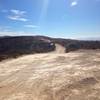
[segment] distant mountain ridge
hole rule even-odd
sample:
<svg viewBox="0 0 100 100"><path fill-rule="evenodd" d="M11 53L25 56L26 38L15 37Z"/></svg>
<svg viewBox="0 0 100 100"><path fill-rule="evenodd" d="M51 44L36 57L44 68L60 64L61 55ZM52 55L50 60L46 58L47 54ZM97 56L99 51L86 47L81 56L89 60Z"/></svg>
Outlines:
<svg viewBox="0 0 100 100"><path fill-rule="evenodd" d="M55 51L56 47L55 43L56 44L58 44L64 47L65 49L65 51L66 53L71 51L75 51L81 49L100 49L100 41L89 41L75 40L69 39L57 38L53 38L45 36L7 36L3 37L0 37L0 60L2 60L8 58L17 57L21 55L30 54L39 53L43 53Z"/></svg>

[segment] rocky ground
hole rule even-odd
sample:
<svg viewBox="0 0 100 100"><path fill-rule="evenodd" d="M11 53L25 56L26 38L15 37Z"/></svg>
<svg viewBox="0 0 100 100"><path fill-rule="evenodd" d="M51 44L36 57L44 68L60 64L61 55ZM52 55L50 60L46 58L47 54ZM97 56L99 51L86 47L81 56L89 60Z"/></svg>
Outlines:
<svg viewBox="0 0 100 100"><path fill-rule="evenodd" d="M38 54L23 56L16 59L10 59L0 62L0 100L100 100L100 51L98 50L82 50L74 52L66 53L62 53L64 52L64 48L59 46L60 45L55 45L59 48L57 48L57 52L41 54Z"/></svg>

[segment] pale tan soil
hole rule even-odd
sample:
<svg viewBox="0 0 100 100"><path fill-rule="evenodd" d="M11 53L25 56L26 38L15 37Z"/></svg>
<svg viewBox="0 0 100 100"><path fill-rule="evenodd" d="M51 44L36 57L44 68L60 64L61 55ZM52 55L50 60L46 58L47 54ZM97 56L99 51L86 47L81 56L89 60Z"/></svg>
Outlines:
<svg viewBox="0 0 100 100"><path fill-rule="evenodd" d="M100 51L94 51L90 50L92 51L86 51L74 52L63 54L65 53L59 54L55 53L39 54L24 56L16 59L8 60L7 60L0 62L0 100L100 100Z"/></svg>
<svg viewBox="0 0 100 100"><path fill-rule="evenodd" d="M56 53L65 53L65 48L62 46L58 44L55 44L56 48L57 49L53 52Z"/></svg>

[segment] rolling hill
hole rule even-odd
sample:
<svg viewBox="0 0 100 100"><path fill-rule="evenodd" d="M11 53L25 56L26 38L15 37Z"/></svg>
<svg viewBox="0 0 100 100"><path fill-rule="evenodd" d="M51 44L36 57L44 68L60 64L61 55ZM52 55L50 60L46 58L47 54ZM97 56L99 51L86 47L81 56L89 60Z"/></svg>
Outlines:
<svg viewBox="0 0 100 100"><path fill-rule="evenodd" d="M20 36L12 37L9 36L5 37L0 37L0 60L6 59L9 58L14 58L18 57L22 55L31 54L42 53L51 52L55 51L56 47L57 44L62 46L63 48L64 46L64 52L67 53L71 51L74 51L82 49L88 50L90 49L94 50L92 49L100 49L100 41L84 41L76 40L66 39L58 38L54 38L43 36Z"/></svg>

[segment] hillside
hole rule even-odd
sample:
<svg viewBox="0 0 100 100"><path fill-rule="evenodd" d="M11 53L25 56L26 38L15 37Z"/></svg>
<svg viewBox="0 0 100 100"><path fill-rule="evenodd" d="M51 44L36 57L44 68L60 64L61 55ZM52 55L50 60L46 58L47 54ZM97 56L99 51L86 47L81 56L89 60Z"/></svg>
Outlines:
<svg viewBox="0 0 100 100"><path fill-rule="evenodd" d="M30 36L27 37L25 36L21 37L1 37L0 40L0 59L4 60L0 62L0 100L100 100L100 69L100 41L83 41L66 39L50 38L51 37L37 36L32 37ZM12 58L18 57L15 59L7 59L8 58Z"/></svg>
<svg viewBox="0 0 100 100"><path fill-rule="evenodd" d="M58 45L62 46L64 52L67 53L71 51L75 51L81 49L86 49L84 50L91 49L100 49L100 41L84 41L74 40L68 39L54 38L43 36L21 36L11 37L7 36L9 37L0 37L0 60L6 59L9 58L15 58L21 56L21 55L32 54L40 53L53 52L58 49L56 49L56 45Z"/></svg>
<svg viewBox="0 0 100 100"><path fill-rule="evenodd" d="M18 59L7 60L0 62L0 100L100 100L100 51L98 50L82 50L80 51L73 52L67 53L63 53L61 54L53 52L51 53L37 54L29 55L17 58ZM59 45L57 45L58 50L59 48L63 48ZM60 51L62 52L64 50L63 49Z"/></svg>

